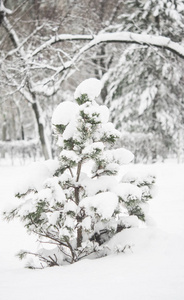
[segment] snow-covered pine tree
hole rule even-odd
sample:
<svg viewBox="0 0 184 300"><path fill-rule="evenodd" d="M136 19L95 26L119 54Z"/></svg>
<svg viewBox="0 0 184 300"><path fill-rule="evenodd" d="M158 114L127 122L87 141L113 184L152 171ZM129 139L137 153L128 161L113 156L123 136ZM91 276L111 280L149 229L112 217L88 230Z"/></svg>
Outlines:
<svg viewBox="0 0 184 300"><path fill-rule="evenodd" d="M130 133L129 136L125 133L126 137L123 141L124 145L128 144L128 136L129 140L130 150L135 151L133 145L139 144L139 151L137 156L141 159L145 158L155 161L158 155L163 158L167 157L169 151L176 151L178 138L176 132L180 131L183 125L184 117L181 112L183 107L183 67L179 59L173 54L165 50L143 45L137 46L131 44L125 51L118 61L117 65L106 74L106 86L107 92L106 103L110 108L111 114L111 118L117 129ZM128 0L125 4L125 8L124 13L121 17L121 24L113 30L122 30L145 34L162 35L170 38L178 43L182 42L184 29L184 5L182 0L137 0L139 1ZM148 147L144 146L148 143Z"/></svg>
<svg viewBox="0 0 184 300"><path fill-rule="evenodd" d="M27 254L32 254L38 259L37 267L60 265L75 262L93 253L102 253L110 238L122 229L134 226L145 219L143 205L150 197L150 188L155 178L150 177L149 182L143 179L142 183L131 177L124 177L119 181L117 175L121 165L126 164L133 160L133 154L124 148L112 149L113 145L120 136L120 132L115 129L112 123L108 122L109 116L109 111L106 106L97 104L95 98L100 94L101 84L99 80L92 78L81 82L74 94L75 102L66 101L61 103L53 113L52 121L59 148L59 166L56 171L57 161L50 162L53 175L45 180L44 169L40 172L41 184L37 181L28 188L20 190L17 196L21 204L4 215L7 220L16 217L22 221L28 232L36 235L41 245L50 244L50 249L43 247L37 252L21 251L19 255L21 259Z"/></svg>

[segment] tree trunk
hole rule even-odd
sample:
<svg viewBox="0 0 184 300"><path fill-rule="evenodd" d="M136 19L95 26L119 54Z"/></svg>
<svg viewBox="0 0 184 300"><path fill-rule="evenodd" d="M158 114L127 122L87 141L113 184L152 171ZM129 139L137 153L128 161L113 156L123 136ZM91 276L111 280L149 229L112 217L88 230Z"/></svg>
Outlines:
<svg viewBox="0 0 184 300"><path fill-rule="evenodd" d="M183 131L184 130L180 129L178 131L178 142L177 161L178 163L182 163L183 161L183 147L184 149L183 144Z"/></svg>
<svg viewBox="0 0 184 300"><path fill-rule="evenodd" d="M78 228L77 231L77 248L81 247L82 241L82 227L80 225L82 221L82 218L79 214L77 217ZM79 187L76 187L75 190L75 200L77 207L79 204Z"/></svg>
<svg viewBox="0 0 184 300"><path fill-rule="evenodd" d="M22 120L21 111L19 105L15 102L17 101L14 102L17 108L17 112L19 119L20 128L20 132L18 137L20 140L24 140L25 138L24 128Z"/></svg>
<svg viewBox="0 0 184 300"><path fill-rule="evenodd" d="M2 132L2 141L6 141L7 139L7 121L6 116L3 112L3 117ZM3 147L1 154L1 158L5 158L5 148Z"/></svg>
<svg viewBox="0 0 184 300"><path fill-rule="evenodd" d="M3 118L2 131L2 141L6 141L7 139L7 120L5 114L3 114Z"/></svg>
<svg viewBox="0 0 184 300"><path fill-rule="evenodd" d="M82 244L82 227L80 226L77 230L77 248L80 248Z"/></svg>
<svg viewBox="0 0 184 300"><path fill-rule="evenodd" d="M152 126L151 128L153 135L156 139L157 131L157 107L158 99L156 97L153 99L152 114ZM155 163L157 160L157 144L156 144L157 142L155 138L155 144L154 142L151 150L152 158L152 163Z"/></svg>
<svg viewBox="0 0 184 300"><path fill-rule="evenodd" d="M80 248L82 244L83 237L82 232L82 226L80 225L83 219L84 218L80 215L78 215L77 218L78 227L77 232L77 248ZM79 193L79 189L80 189L79 187L75 187L75 202L78 207L79 205L80 200ZM80 181L79 180L80 174L81 173L82 161L78 162L78 164L76 178L76 182Z"/></svg>
<svg viewBox="0 0 184 300"><path fill-rule="evenodd" d="M44 125L41 120L41 116L39 104L35 101L32 105L33 112L34 112L37 125L38 129L38 134L40 139L42 151L43 155L45 159L50 159L52 157L51 152L51 150L48 143L45 132Z"/></svg>

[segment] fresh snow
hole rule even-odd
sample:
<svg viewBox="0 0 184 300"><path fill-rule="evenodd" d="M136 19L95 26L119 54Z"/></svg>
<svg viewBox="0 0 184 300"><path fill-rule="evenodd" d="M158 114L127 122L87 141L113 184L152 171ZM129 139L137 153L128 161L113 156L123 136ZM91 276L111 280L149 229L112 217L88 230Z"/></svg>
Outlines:
<svg viewBox="0 0 184 300"><path fill-rule="evenodd" d="M103 124L102 125L103 134L104 132L106 136L109 137L112 135L114 135L118 137L121 137L121 135L120 131L119 131L115 129L113 124L111 122L107 122L109 123Z"/></svg>
<svg viewBox="0 0 184 300"><path fill-rule="evenodd" d="M113 191L120 197L125 201L126 201L128 196L130 195L134 196L139 199L141 199L142 194L142 190L138 187L132 184L128 183L119 183L118 185L114 187Z"/></svg>
<svg viewBox="0 0 184 300"><path fill-rule="evenodd" d="M103 151L104 149L104 144L101 142L95 142L93 143L88 145L83 149L82 154L87 154L91 155L92 154L97 150Z"/></svg>
<svg viewBox="0 0 184 300"><path fill-rule="evenodd" d="M55 225L59 217L60 213L59 211L54 211L56 212L48 213L47 218L48 216L49 223L52 223L50 224Z"/></svg>
<svg viewBox="0 0 184 300"><path fill-rule="evenodd" d="M66 200L66 197L64 192L61 188L59 184L59 180L58 177L48 178L44 183L45 189L43 189L37 193L41 200L42 199L46 198L44 199L50 198L50 202L52 202L51 206L52 205L54 205L54 203L59 202L62 204L64 204ZM42 194L43 193L47 193L44 198ZM51 197L49 197L50 195L51 193Z"/></svg>
<svg viewBox="0 0 184 300"><path fill-rule="evenodd" d="M133 153L126 149L122 148L117 148L119 149L109 150L108 150L104 152L106 157L109 162L115 161L117 163L121 165L125 164L129 164L134 158L134 157Z"/></svg>
<svg viewBox="0 0 184 300"><path fill-rule="evenodd" d="M36 162L32 163L26 167L23 167L22 172L22 174L19 174L19 176L14 187L14 193L25 193L30 189L34 189L39 190L43 188L44 183L47 178L52 176L59 167L59 162L51 159L43 162Z"/></svg>
<svg viewBox="0 0 184 300"><path fill-rule="evenodd" d="M90 100L94 100L95 98L99 96L102 88L102 84L101 84L100 80L99 80L95 78L92 78L82 81L76 89L75 94L74 92L74 97L75 99L79 98L82 94L87 94Z"/></svg>
<svg viewBox="0 0 184 300"><path fill-rule="evenodd" d="M106 191L110 191L116 187L118 183L116 179L111 176L100 176L99 178L93 179L90 178L86 176L83 177L85 178L81 178L80 183L85 189L88 195L88 196L92 196L98 193L101 191L105 192Z"/></svg>
<svg viewBox="0 0 184 300"><path fill-rule="evenodd" d="M154 199L150 201L149 216L146 227L127 229L114 236L109 245L115 252L119 252L125 248L125 253L114 254L94 260L86 259L68 266L48 268L43 270L32 270L24 269L25 261L19 261L14 255L21 249L33 251L37 250L42 251L36 243L35 238L27 234L21 223L17 220L8 223L0 219L0 237L1 241L0 254L0 300L26 300L41 299L48 300L53 299L58 300L62 299L67 300L79 299L84 300L99 300L103 299L110 300L114 299L119 300L125 299L130 300L179 300L184 299L184 196L183 182L184 166L171 163L166 164L142 165L124 165L122 168L121 177L129 170L129 174L142 173L146 171L155 173L157 177ZM13 200L13 193L22 177L23 167L10 167L0 166L0 186L1 196L0 207L1 213ZM90 224L90 218L85 218L83 226L87 228ZM48 255L56 250L48 249ZM53 223L58 216L54 215ZM67 209L75 210L75 206ZM132 225L136 220L132 220Z"/></svg>
<svg viewBox="0 0 184 300"><path fill-rule="evenodd" d="M68 101L66 101L61 103L56 107L56 108L53 113L52 120L52 124L57 125L67 125L75 116L78 111L79 107L76 103Z"/></svg>
<svg viewBox="0 0 184 300"><path fill-rule="evenodd" d="M99 105L94 101L92 106L89 102L88 102L81 105L80 107L80 111L82 111L91 118L95 118L95 120L102 123L103 124L108 122L109 116L109 109L104 105ZM90 100L90 96L88 94L88 96Z"/></svg>
<svg viewBox="0 0 184 300"><path fill-rule="evenodd" d="M75 118L73 118L69 123L65 129L63 133L63 137L62 138L63 140L67 140L73 137L75 133L77 130L76 131L77 126Z"/></svg>
<svg viewBox="0 0 184 300"><path fill-rule="evenodd" d="M146 109L151 105L152 101L155 97L157 93L158 89L157 87L153 86L152 87L146 88L140 96L140 100L139 115L143 114Z"/></svg>
<svg viewBox="0 0 184 300"><path fill-rule="evenodd" d="M79 161L79 157L78 156L75 152L76 151L70 150L62 150L60 154L60 157L64 160L62 161L69 160L70 160L77 163Z"/></svg>
<svg viewBox="0 0 184 300"><path fill-rule="evenodd" d="M80 203L80 207L84 207L87 214L92 215L93 215L93 210L95 209L97 214L98 213L101 217L101 219L110 219L112 216L118 205L118 196L111 192L102 192L98 194L93 196L84 198Z"/></svg>
<svg viewBox="0 0 184 300"><path fill-rule="evenodd" d="M58 66L57 71L69 68L78 60L83 53L95 46L103 42L118 42L127 43L127 42L139 44L145 44L160 47L162 47L174 52L179 56L184 57L184 47L178 43L172 41L168 38L163 36L155 36L142 33L141 34L124 31L119 32L111 32L101 33L97 35L82 35L62 34L52 37L36 49L30 54L28 54L26 58L32 57L57 41L72 40L85 40L89 42L82 47L79 52L75 55L73 59L66 62L64 66ZM25 57L25 53L23 51L22 56Z"/></svg>

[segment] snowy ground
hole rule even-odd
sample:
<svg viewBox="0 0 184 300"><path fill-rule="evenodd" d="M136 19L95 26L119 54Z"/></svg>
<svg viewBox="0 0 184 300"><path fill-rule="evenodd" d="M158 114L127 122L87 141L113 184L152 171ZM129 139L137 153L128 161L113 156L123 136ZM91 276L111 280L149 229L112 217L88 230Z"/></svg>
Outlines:
<svg viewBox="0 0 184 300"><path fill-rule="evenodd" d="M112 299L121 300L180 300L184 299L184 184L183 186L184 165L179 165L172 163L158 164L148 166L137 165L133 167L137 170L144 169L153 170L157 177L157 192L155 197L150 203L150 220L147 228L133 229L121 232L116 238L119 244L127 244L132 245L132 251L95 260L85 260L70 266L50 268L43 270L30 270L22 268L25 263L18 260L14 255L21 249L34 249L35 245L33 237L27 235L19 222L15 221L8 223L0 220L0 299L3 300L48 300L52 299L57 300L61 299L66 300L95 300L104 299L108 300ZM2 212L5 207L12 196L12 192L21 173L21 167L10 167L0 166L0 211Z"/></svg>

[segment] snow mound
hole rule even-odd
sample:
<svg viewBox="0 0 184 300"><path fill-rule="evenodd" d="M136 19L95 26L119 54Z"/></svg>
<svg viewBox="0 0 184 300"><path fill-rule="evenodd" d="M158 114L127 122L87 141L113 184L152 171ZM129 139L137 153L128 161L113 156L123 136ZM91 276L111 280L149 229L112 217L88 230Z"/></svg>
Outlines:
<svg viewBox="0 0 184 300"><path fill-rule="evenodd" d="M67 140L73 137L76 131L77 124L76 119L74 119L70 121L63 133L63 140Z"/></svg>
<svg viewBox="0 0 184 300"><path fill-rule="evenodd" d="M90 155L96 152L97 150L102 151L104 150L104 144L101 142L95 142L91 144L86 146L81 153Z"/></svg>
<svg viewBox="0 0 184 300"><path fill-rule="evenodd" d="M88 196L92 196L96 194L100 191L103 192L110 191L115 187L117 186L117 181L116 179L111 177L112 176L102 176L97 179L92 179L87 177L82 180L81 181L81 185L84 186L85 189L88 195Z"/></svg>
<svg viewBox="0 0 184 300"><path fill-rule="evenodd" d="M34 189L38 191L43 188L43 185L46 180L53 175L59 166L59 162L54 160L46 160L48 161L40 162L36 162L32 163L28 166L25 167L23 171L21 176L20 176L16 186L14 189L14 194L21 193L25 193L30 189Z"/></svg>
<svg viewBox="0 0 184 300"><path fill-rule="evenodd" d="M38 194L45 191L46 190L50 190L52 191L52 195L50 199L50 204L53 205L57 202L61 202L59 203L64 204L66 200L65 194L61 187L59 183L59 179L56 177L55 177L47 179L44 183L44 187L45 185L46 189L41 190ZM50 198L47 195L46 199Z"/></svg>
<svg viewBox="0 0 184 300"><path fill-rule="evenodd" d="M68 101L66 101L59 104L54 111L52 118L52 124L57 125L67 125L75 116L78 111L79 107L78 104Z"/></svg>
<svg viewBox="0 0 184 300"><path fill-rule="evenodd" d="M90 100L93 100L100 95L100 94L102 87L101 81L95 78L90 78L85 80L80 84L79 85L76 89L75 93L74 94L74 98L76 99L80 97L81 95L86 94L87 94Z"/></svg>
<svg viewBox="0 0 184 300"><path fill-rule="evenodd" d="M92 106L89 101L80 106L80 111L87 115L91 118L94 118L96 122L105 123L105 125L108 121L109 117L109 109L104 105L99 105L95 102Z"/></svg>
<svg viewBox="0 0 184 300"><path fill-rule="evenodd" d="M128 183L119 183L118 186L117 184L113 190L115 193L125 201L127 200L128 196L130 196L130 195L135 197L139 199L141 199L142 194L142 190L138 187L132 184Z"/></svg>
<svg viewBox="0 0 184 300"><path fill-rule="evenodd" d="M92 197L87 197L82 200L80 204L80 207L84 207L89 215L95 210L98 214L102 216L102 219L107 219L111 218L118 205L118 198L114 193L110 192L103 192L101 193L96 195Z"/></svg>
<svg viewBox="0 0 184 300"><path fill-rule="evenodd" d="M123 175L122 180L122 182L133 182L137 184L137 185L141 183L142 182L146 182L151 185L153 181L156 176L157 175L153 172L142 170L140 170L136 173L132 171L130 171Z"/></svg>
<svg viewBox="0 0 184 300"><path fill-rule="evenodd" d="M48 168L51 173L54 174L56 170L60 167L60 164L58 160L54 160L50 159L45 161L44 160L44 165Z"/></svg>
<svg viewBox="0 0 184 300"><path fill-rule="evenodd" d="M115 162L120 164L121 165L130 163L134 158L134 154L128 150L127 150L123 148L119 148L117 149L111 150L107 150L105 153L108 161L111 162Z"/></svg>

